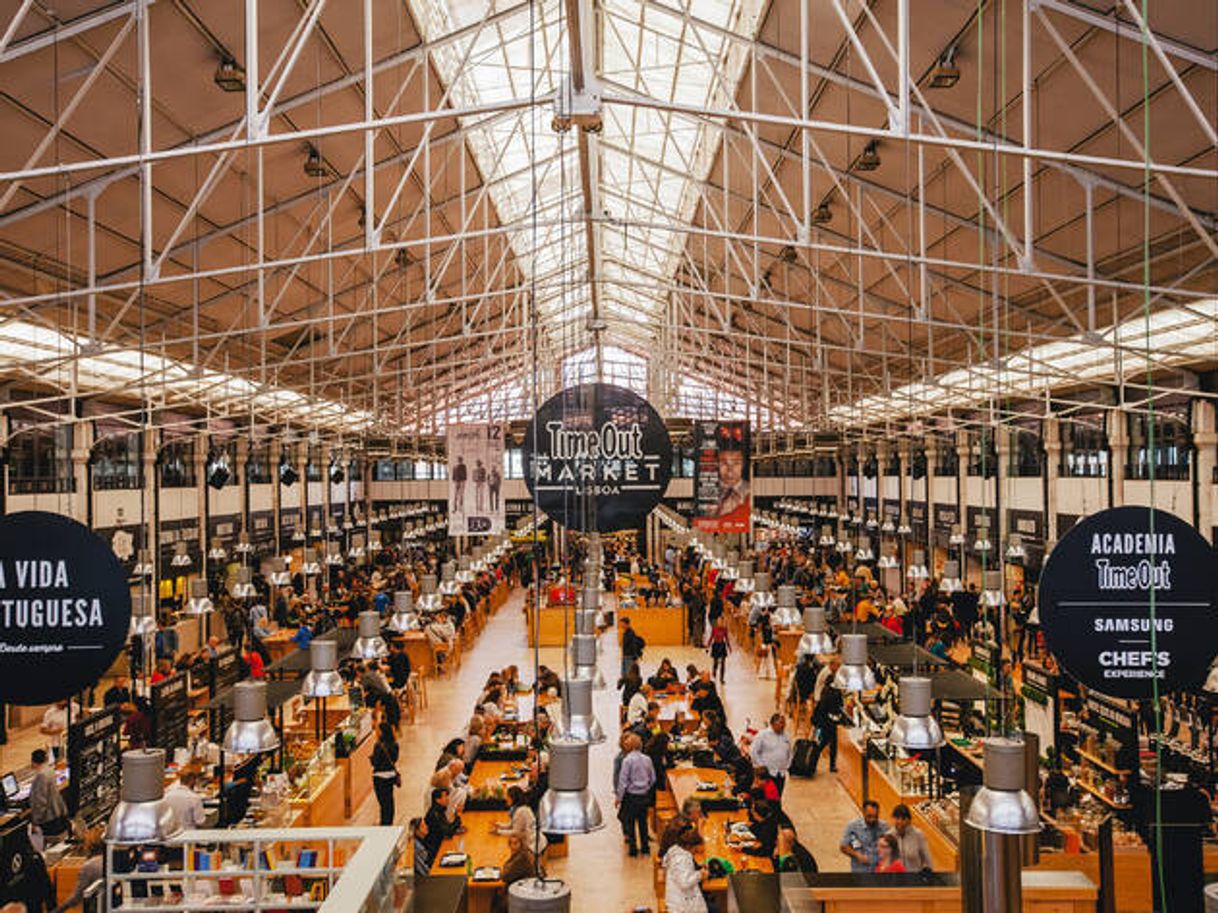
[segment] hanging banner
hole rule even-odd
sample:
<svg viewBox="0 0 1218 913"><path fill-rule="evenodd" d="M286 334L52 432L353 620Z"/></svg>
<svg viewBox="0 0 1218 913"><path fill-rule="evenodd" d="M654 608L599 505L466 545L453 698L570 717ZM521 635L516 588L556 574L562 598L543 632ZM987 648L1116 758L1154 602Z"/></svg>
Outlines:
<svg viewBox="0 0 1218 913"><path fill-rule="evenodd" d="M565 389L541 406L525 434L524 452L526 483L540 509L557 522L574 531L604 533L639 527L663 497L671 475L673 446L662 418L650 404L630 390L607 384L585 384Z"/></svg>
<svg viewBox="0 0 1218 913"><path fill-rule="evenodd" d="M694 429L695 465L693 527L700 531L710 533L748 533L751 527L752 502L751 485L751 450L750 427L747 421L722 421L718 422L697 422Z"/></svg>
<svg viewBox="0 0 1218 913"><path fill-rule="evenodd" d="M1160 692L1190 689L1202 685L1218 644L1213 635L1218 618L1218 568L1211 546L1189 525L1173 514L1151 508L1127 506L1106 510L1084 518L1061 537L1044 567L1038 593L1040 621L1048 646L1064 668L1086 686L1115 697L1144 698L1152 696L1155 679Z"/></svg>
<svg viewBox="0 0 1218 913"><path fill-rule="evenodd" d="M505 509L501 494L503 481L504 453L503 428L486 422L449 425L446 432L448 473L448 518L450 535L497 535L504 530Z"/></svg>
<svg viewBox="0 0 1218 913"><path fill-rule="evenodd" d="M0 517L0 668L0 702L21 705L40 705L75 696L98 681L126 645L130 624L131 602L126 573L110 544L76 521L58 514L30 510Z"/></svg>

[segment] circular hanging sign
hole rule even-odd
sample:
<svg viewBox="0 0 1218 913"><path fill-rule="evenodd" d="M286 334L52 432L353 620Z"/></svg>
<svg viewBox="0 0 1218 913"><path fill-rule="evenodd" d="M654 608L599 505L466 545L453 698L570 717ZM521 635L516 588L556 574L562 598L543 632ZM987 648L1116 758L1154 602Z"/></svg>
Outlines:
<svg viewBox="0 0 1218 913"><path fill-rule="evenodd" d="M126 575L110 544L76 521L62 515L31 510L0 517L0 663L4 671L0 678L0 702L21 705L47 704L76 695L99 680L127 644L132 603Z"/></svg>
<svg viewBox="0 0 1218 913"><path fill-rule="evenodd" d="M1038 595L1040 621L1049 647L1064 668L1084 685L1114 697L1142 698L1151 696L1155 679L1161 692L1193 688L1203 683L1218 644L1213 635L1218 619L1218 565L1212 548L1196 530L1175 515L1156 509L1128 506L1103 511L1081 519L1056 545L1042 570Z"/></svg>
<svg viewBox="0 0 1218 913"><path fill-rule="evenodd" d="M662 499L671 476L672 444L664 421L650 404L629 389L607 384L585 384L564 389L541 406L527 430L524 445L526 484L541 510L564 527L583 532L609 532L638 527Z"/></svg>

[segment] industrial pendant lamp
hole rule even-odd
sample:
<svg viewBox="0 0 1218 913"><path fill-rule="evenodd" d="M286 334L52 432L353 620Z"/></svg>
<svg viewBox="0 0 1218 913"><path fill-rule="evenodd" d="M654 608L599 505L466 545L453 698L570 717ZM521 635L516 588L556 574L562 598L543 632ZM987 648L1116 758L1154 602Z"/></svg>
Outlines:
<svg viewBox="0 0 1218 913"><path fill-rule="evenodd" d="M291 576L287 569L287 560L283 557L275 557L270 560L269 566L268 581L271 585L283 587L291 584Z"/></svg>
<svg viewBox="0 0 1218 913"><path fill-rule="evenodd" d="M359 613L358 619L358 636L354 643L350 654L352 658L365 660L382 658L387 655L388 651L386 644L380 633L381 621L379 613L373 609Z"/></svg>
<svg viewBox="0 0 1218 913"><path fill-rule="evenodd" d="M564 738L555 738L549 743L550 763L549 787L539 803L538 814L538 828L545 833L569 835L586 834L600 829L604 824L600 807L588 788L589 742Z"/></svg>
<svg viewBox="0 0 1218 913"><path fill-rule="evenodd" d="M470 569L474 575L485 572L487 568L485 549L480 545L473 547L471 555Z"/></svg>
<svg viewBox="0 0 1218 913"><path fill-rule="evenodd" d="M752 593L755 587L754 570L754 563L750 560L743 560L738 564L737 577L734 583L733 588L736 593L745 594Z"/></svg>
<svg viewBox="0 0 1218 913"><path fill-rule="evenodd" d="M421 626L420 620L414 610L413 594L408 590L394 592L394 607L393 614L387 623L387 627L392 631L402 633L419 630Z"/></svg>
<svg viewBox="0 0 1218 913"><path fill-rule="evenodd" d="M239 754L259 754L276 750L281 746L279 737L267 716L267 682L247 680L239 682L233 688L234 718L226 730L223 741L223 751Z"/></svg>
<svg viewBox="0 0 1218 913"><path fill-rule="evenodd" d="M795 586L787 584L779 586L777 594L776 607L771 617L771 623L774 628L787 628L799 626L803 621L797 607L797 595Z"/></svg>
<svg viewBox="0 0 1218 913"><path fill-rule="evenodd" d="M441 565L441 573L438 591L442 596L454 596L461 591L461 583L472 582L474 575L460 569L462 564L450 560L445 562ZM468 565L469 558L463 558L459 561ZM463 572L468 575L468 579L462 577Z"/></svg>
<svg viewBox="0 0 1218 913"><path fill-rule="evenodd" d="M599 690L606 686L605 680L597 665L597 641L594 633L577 633L572 637L571 652L575 678L589 678L594 689Z"/></svg>
<svg viewBox="0 0 1218 913"><path fill-rule="evenodd" d="M253 548L248 532L241 531L238 536L238 541L234 548L234 553L238 555L252 554ZM219 540L213 540L214 543Z"/></svg>
<svg viewBox="0 0 1218 913"><path fill-rule="evenodd" d="M434 612L442 607L442 598L437 591L437 581L435 575L429 574L422 577L420 583L419 609L425 612Z"/></svg>
<svg viewBox="0 0 1218 913"><path fill-rule="evenodd" d="M368 539L367 552L374 554L382 549L381 535L380 531L370 531L368 535Z"/></svg>
<svg viewBox="0 0 1218 913"><path fill-rule="evenodd" d="M240 567L237 571L236 579L231 588L231 595L236 599L248 599L253 598L257 595L257 591L253 583L253 572L251 568L247 567Z"/></svg>
<svg viewBox="0 0 1218 913"><path fill-rule="evenodd" d="M214 605L209 596L207 581L202 579L195 579L190 582L190 597L186 605L185 613L194 616L206 615L214 610Z"/></svg>
<svg viewBox="0 0 1218 913"><path fill-rule="evenodd" d="M1011 533L1008 538L1008 546L1005 552L1005 556L1008 561L1015 562L1021 562L1027 558L1027 553L1022 541L1022 536L1017 533Z"/></svg>
<svg viewBox="0 0 1218 913"><path fill-rule="evenodd" d="M174 547L174 553L171 559L171 566L177 568L190 568L193 563L188 551L186 542L177 542Z"/></svg>
<svg viewBox="0 0 1218 913"><path fill-rule="evenodd" d="M341 566L344 562L340 544L336 542L328 542L327 547L326 564L331 567Z"/></svg>
<svg viewBox="0 0 1218 913"><path fill-rule="evenodd" d="M821 533L818 544L823 547L833 547L835 544L835 538L833 532L833 526L827 524L821 526Z"/></svg>
<svg viewBox="0 0 1218 913"><path fill-rule="evenodd" d="M454 580L458 583L464 584L473 582L474 576L471 565L471 559L468 555L458 558ZM442 580L443 580L444 567L442 566L441 570ZM452 562L445 562L446 566Z"/></svg>
<svg viewBox="0 0 1218 913"><path fill-rule="evenodd" d="M797 648L797 656L810 655L832 654L835 650L833 637L829 629L824 608L819 606L811 606L804 611L803 620L805 632L802 637Z"/></svg>
<svg viewBox="0 0 1218 913"><path fill-rule="evenodd" d="M983 785L974 796L966 818L969 825L983 832L1013 835L1039 833L1041 826L1037 805L1025 790L1026 774L1025 748L1023 742L1004 737L990 737L982 740L983 752Z"/></svg>
<svg viewBox="0 0 1218 913"><path fill-rule="evenodd" d="M593 684L592 679L583 676L565 679L563 690L563 707L555 722L558 735L567 738L597 744L605 741L605 734L601 725L594 715L592 699Z"/></svg>
<svg viewBox="0 0 1218 913"><path fill-rule="evenodd" d="M1001 571L986 571L983 576L983 591L981 597L981 604L987 608L997 610L1005 604L1005 598L1003 590L1003 575Z"/></svg>
<svg viewBox="0 0 1218 913"><path fill-rule="evenodd" d="M132 573L137 576L149 577L153 575L154 569L151 559L149 550L145 548L139 548L137 554L137 560Z"/></svg>
<svg viewBox="0 0 1218 913"><path fill-rule="evenodd" d="M767 572L757 572L754 579L754 590L750 599L752 607L766 609L772 607L775 603L775 598L771 590L771 575Z"/></svg>
<svg viewBox="0 0 1218 913"><path fill-rule="evenodd" d="M210 541L210 547L207 553L208 560L217 561L222 561L227 558L227 553L219 537L213 537Z"/></svg>
<svg viewBox="0 0 1218 913"><path fill-rule="evenodd" d="M992 546L989 537L989 517L984 514L977 517L977 537L974 543L973 550L979 554L985 554L989 552Z"/></svg>
<svg viewBox="0 0 1218 913"><path fill-rule="evenodd" d="M958 560L946 560L944 564L943 576L940 585L940 591L945 594L950 595L962 591L963 587L962 581L960 577L960 568Z"/></svg>
<svg viewBox="0 0 1218 913"><path fill-rule="evenodd" d="M840 640L842 663L833 680L834 686L843 691L868 691L877 687L874 673L868 664L867 635L853 633L841 635Z"/></svg>
<svg viewBox="0 0 1218 913"><path fill-rule="evenodd" d="M903 516L897 527L896 532L898 536L908 536L912 535L912 529L907 520Z"/></svg>
<svg viewBox="0 0 1218 913"><path fill-rule="evenodd" d="M957 524L952 524L948 542L950 546L958 547L964 545L965 541L961 526Z"/></svg>
<svg viewBox="0 0 1218 913"><path fill-rule="evenodd" d="M880 527L880 532L885 535L891 535L896 532L896 528L891 518L891 517L886 516Z"/></svg>
<svg viewBox="0 0 1218 913"><path fill-rule="evenodd" d="M734 549L728 551L724 568L721 577L727 581L734 581L738 579L739 573L739 551Z"/></svg>
<svg viewBox="0 0 1218 913"><path fill-rule="evenodd" d="M108 843L118 845L138 845L164 842L180 832L182 827L173 808L164 798L165 752L160 748L151 749L146 748L124 751L121 761L120 801L111 813L104 836Z"/></svg>
<svg viewBox="0 0 1218 913"><path fill-rule="evenodd" d="M858 548L855 554L855 561L862 563L869 562L875 559L874 553L871 547L869 537L861 537Z"/></svg>
<svg viewBox="0 0 1218 913"><path fill-rule="evenodd" d="M889 742L908 751L923 751L936 749L944 744L942 728L932 714L932 684L931 679L915 675L899 679L899 703L900 713L894 722L888 738Z"/></svg>
<svg viewBox="0 0 1218 913"><path fill-rule="evenodd" d="M322 569L318 559L316 548L305 548L303 551L303 557L301 571L307 576L320 576Z"/></svg>
<svg viewBox="0 0 1218 913"><path fill-rule="evenodd" d="M897 557L897 546L893 544L883 551L877 562L877 567L884 569L895 569L899 567L899 563Z"/></svg>
<svg viewBox="0 0 1218 913"><path fill-rule="evenodd" d="M155 635L157 631L157 625L152 598L148 594L140 592L134 595L132 599L132 612L130 620L129 637L139 637Z"/></svg>
<svg viewBox="0 0 1218 913"><path fill-rule="evenodd" d="M318 638L310 642L310 670L303 679L301 693L305 698L321 698L339 696L343 694L345 690L343 681L337 670L338 663L337 654L338 645L336 640Z"/></svg>
<svg viewBox="0 0 1218 913"><path fill-rule="evenodd" d="M926 563L926 558L925 551L921 550L915 550L913 559L906 572L906 576L908 580L915 583L929 579L930 575Z"/></svg>

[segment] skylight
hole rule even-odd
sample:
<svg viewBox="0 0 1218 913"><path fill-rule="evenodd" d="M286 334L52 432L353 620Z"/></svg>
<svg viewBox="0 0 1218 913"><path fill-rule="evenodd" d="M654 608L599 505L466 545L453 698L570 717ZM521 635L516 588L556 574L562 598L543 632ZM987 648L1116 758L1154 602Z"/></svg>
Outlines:
<svg viewBox="0 0 1218 913"><path fill-rule="evenodd" d="M882 395L874 395L829 410L830 420L837 425L852 426L919 415L947 408L975 405L993 397L1024 397L1040 395L1049 390L1088 380L1107 380L1145 369L1148 356L1155 369L1198 360L1218 361L1218 299L1208 299L1154 313L1148 321L1139 316L1102 331L1099 343L1076 336L1035 346L1005 357L998 367L977 365L944 373L930 383L914 382Z"/></svg>

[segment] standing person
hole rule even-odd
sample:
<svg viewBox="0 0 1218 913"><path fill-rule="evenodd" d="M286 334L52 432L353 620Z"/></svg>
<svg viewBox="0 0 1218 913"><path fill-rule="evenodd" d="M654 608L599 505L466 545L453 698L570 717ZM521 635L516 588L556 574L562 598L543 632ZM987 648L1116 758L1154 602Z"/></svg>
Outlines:
<svg viewBox="0 0 1218 913"><path fill-rule="evenodd" d="M48 756L45 749L38 748L31 753L31 763L35 774L29 792L30 822L40 830L44 838L54 837L64 833L68 828L68 809L57 785L55 771L48 763Z"/></svg>
<svg viewBox="0 0 1218 913"><path fill-rule="evenodd" d="M792 760L792 745L789 737L785 732L786 717L780 713L771 715L769 727L761 731L753 741L750 753L751 758L755 766L764 767L773 778L781 795L785 788L786 777Z"/></svg>
<svg viewBox="0 0 1218 913"><path fill-rule="evenodd" d="M379 822L381 826L389 826L394 823L395 815L394 789L402 782L396 767L399 754L399 747L392 726L387 722L381 722L378 731L378 739L372 751L370 759L373 772L373 784L380 811Z"/></svg>
<svg viewBox="0 0 1218 913"><path fill-rule="evenodd" d="M475 488L475 509L480 512L485 510L485 495L484 491L487 481L487 471L482 459L476 459L474 468L472 474L472 478Z"/></svg>
<svg viewBox="0 0 1218 913"><path fill-rule="evenodd" d="M615 791L619 818L628 844L630 857L638 857L640 849L644 855L650 855L647 816L649 798L656 781L655 771L651 760L641 752L641 738L631 733L623 743L626 753L622 760Z"/></svg>
<svg viewBox="0 0 1218 913"><path fill-rule="evenodd" d="M879 805L873 800L867 800L862 805L863 816L849 822L844 830L839 850L851 859L851 872L856 873L867 873L875 871L879 851L877 847L880 837L887 832L887 826L879 819Z"/></svg>
<svg viewBox="0 0 1218 913"><path fill-rule="evenodd" d="M700 887L706 876L706 870L697 864L692 851L704 842L694 826L687 825L678 835L675 841L665 854L662 863L665 873L665 908L673 913L707 913L708 907Z"/></svg>
<svg viewBox="0 0 1218 913"><path fill-rule="evenodd" d="M202 828L207 820L202 796L193 790L197 780L197 774L191 770L184 770L177 779L164 793L164 800L175 812L178 822L184 829Z"/></svg>
<svg viewBox="0 0 1218 913"><path fill-rule="evenodd" d="M621 651L621 678L625 679L632 664L639 663L642 658L646 644L645 639L635 632L628 617L621 617L621 624L623 628Z"/></svg>
<svg viewBox="0 0 1218 913"><path fill-rule="evenodd" d="M509 821L497 828L498 832L515 836L525 843L529 849L542 854L548 846L547 839L539 830L536 817L528 801L528 792L516 785L509 787L507 792L509 803Z"/></svg>
<svg viewBox="0 0 1218 913"><path fill-rule="evenodd" d="M499 508L500 489L502 484L502 473L499 467L492 465L489 471L488 476L489 506L490 511L497 512Z"/></svg>
<svg viewBox="0 0 1218 913"><path fill-rule="evenodd" d="M725 684L726 658L730 652L728 630L724 622L724 618L721 614L715 621L711 629L709 640L710 654L712 658L712 665L711 674L712 678L716 676L721 684Z"/></svg>
<svg viewBox="0 0 1218 913"><path fill-rule="evenodd" d="M891 836L896 840L898 849L897 855L907 872L929 871L933 869L933 863L926 837L923 832L911 823L911 813L909 807L902 802L893 807L891 815Z"/></svg>
<svg viewBox="0 0 1218 913"><path fill-rule="evenodd" d="M812 729L816 739L816 745L811 761L811 776L815 776L820 756L827 746L829 753L829 772L836 772L837 748L837 728L843 718L844 701L841 690L830 684L823 691L814 708L811 721Z"/></svg>
<svg viewBox="0 0 1218 913"><path fill-rule="evenodd" d="M877 859L874 871L878 873L903 873L907 871L900 857L897 839L890 833L884 833L877 839Z"/></svg>
<svg viewBox="0 0 1218 913"><path fill-rule="evenodd" d="M79 870L74 890L67 898L54 909L53 913L66 913L70 910L83 905L85 894L92 885L104 879L104 858L105 846L102 826L89 829L84 838L84 849L86 860Z"/></svg>
<svg viewBox="0 0 1218 913"><path fill-rule="evenodd" d="M464 505L465 488L468 475L468 469L462 455L458 455L452 471L451 478L453 485L453 500L455 511L459 514L464 514L465 510Z"/></svg>

